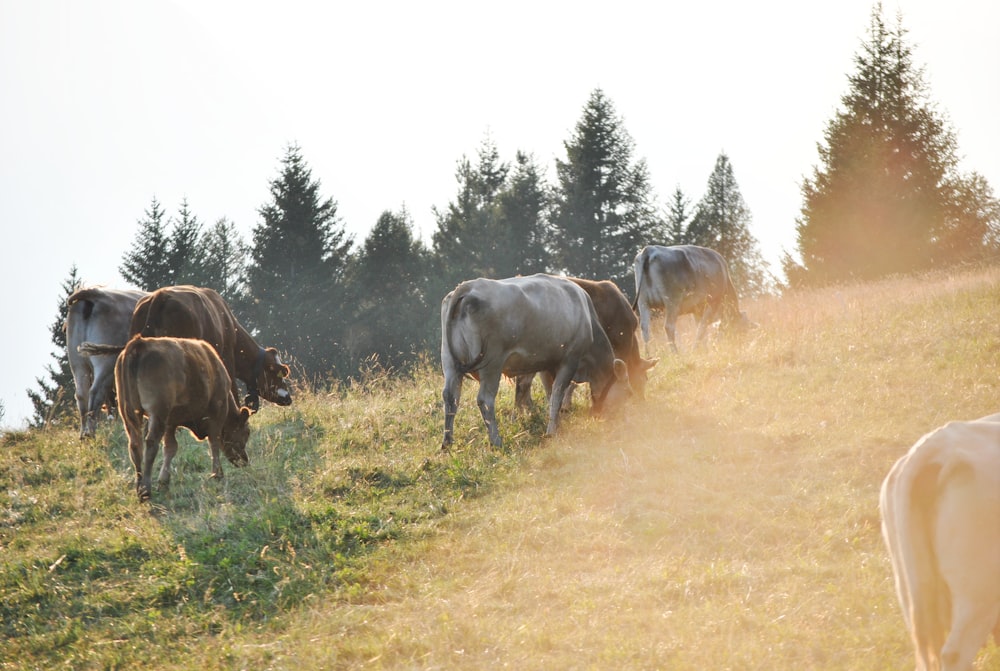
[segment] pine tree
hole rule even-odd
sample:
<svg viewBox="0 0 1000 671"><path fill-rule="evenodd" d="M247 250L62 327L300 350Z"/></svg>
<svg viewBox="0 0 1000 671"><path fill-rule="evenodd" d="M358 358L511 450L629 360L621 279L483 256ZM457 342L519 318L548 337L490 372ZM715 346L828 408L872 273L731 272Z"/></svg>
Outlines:
<svg viewBox="0 0 1000 671"><path fill-rule="evenodd" d="M506 184L510 168L508 164L500 160L498 149L487 135L478 149L478 163L474 166L465 155L459 160L455 176L459 186L458 194L444 212L434 209L437 228L432 237L433 248L438 259L448 259L441 287L446 291L460 281L476 277L503 277L508 269L500 267L502 250L509 250L512 246L506 237L500 211L500 196Z"/></svg>
<svg viewBox="0 0 1000 671"><path fill-rule="evenodd" d="M203 252L201 275L201 285L213 288L231 304L240 304L243 299L248 248L233 223L221 217L215 224L202 232L199 244Z"/></svg>
<svg viewBox="0 0 1000 671"><path fill-rule="evenodd" d="M750 231L752 216L740 192L730 160L725 153L721 153L709 178L706 193L696 206L685 236L689 243L711 248L717 251L727 260L734 283L742 295L754 295L767 292L773 288L774 281L760 252L758 243Z"/></svg>
<svg viewBox="0 0 1000 671"><path fill-rule="evenodd" d="M173 276L170 263L170 242L164 218L165 213L155 196L149 209L145 211L146 218L138 221L139 228L130 251L126 253L118 271L127 282L144 291L153 291L159 287L172 284Z"/></svg>
<svg viewBox="0 0 1000 671"><path fill-rule="evenodd" d="M599 88L591 94L572 139L564 144L567 156L565 161L556 160L557 183L554 202L553 221L556 260L562 270L570 274L592 279L611 279L624 287L631 262L638 250L662 230L655 217L648 171L644 160L632 161L634 144L609 100Z"/></svg>
<svg viewBox="0 0 1000 671"><path fill-rule="evenodd" d="M248 275L247 317L269 343L273 343L299 364L307 377L315 381L324 380L337 373L337 367L346 363L342 350L343 320L339 317L347 310L344 281L352 240L337 217L337 204L332 198L320 198L320 181L314 180L298 146L290 145L282 159L281 174L270 183L271 201L260 208L261 222L254 227Z"/></svg>
<svg viewBox="0 0 1000 671"><path fill-rule="evenodd" d="M691 201L684 194L679 184L675 189L670 204L665 225L664 245L679 245L688 243L687 227L692 216L690 209Z"/></svg>
<svg viewBox="0 0 1000 671"><path fill-rule="evenodd" d="M61 424L75 423L77 410L74 393L75 389L67 351L66 321L67 315L67 301L70 295L83 285L74 264L67 279L62 284L63 293L60 299L56 318L50 327L51 340L55 347L52 357L55 361L46 366L47 378L40 377L36 379L40 391L26 390L33 407L33 416L29 423L32 428L41 428Z"/></svg>
<svg viewBox="0 0 1000 671"><path fill-rule="evenodd" d="M396 213L385 210L367 237L358 253L352 260L348 276L353 298L351 302L355 307L351 314L347 345L356 370L362 371L373 361L386 370L404 370L416 361L418 353L429 351L438 337L439 323L436 307L439 297L429 295L429 252L425 245L413 235L413 226L409 213L404 208Z"/></svg>
<svg viewBox="0 0 1000 671"><path fill-rule="evenodd" d="M547 244L550 234L547 219L549 197L539 167L531 155L517 151L512 173L505 189L499 196L502 226L508 244L500 246L498 250L504 257L498 263L499 271L506 277L531 274L549 271L551 266L550 251Z"/></svg>
<svg viewBox="0 0 1000 671"><path fill-rule="evenodd" d="M966 197L990 199L992 193L957 173L956 140L952 131L929 103L921 70L915 69L900 18L895 29L885 26L880 3L872 11L867 40L854 59L856 70L849 78L849 90L841 99L842 108L828 124L818 149L822 165L802 185L803 204L797 223L798 248L803 263L799 278L812 283L876 277L890 273L917 270L982 247L984 240L979 237L989 226L988 216L974 223L974 235L964 235L971 229L958 223L970 221L961 214L976 208ZM951 236L961 227L963 234ZM956 244L964 250L949 248Z"/></svg>
<svg viewBox="0 0 1000 671"><path fill-rule="evenodd" d="M202 224L190 210L188 202L185 198L181 203L177 218L171 219L172 225L167 242L170 285L191 284L198 286L206 286L204 268L205 263L203 247L199 244L202 234Z"/></svg>

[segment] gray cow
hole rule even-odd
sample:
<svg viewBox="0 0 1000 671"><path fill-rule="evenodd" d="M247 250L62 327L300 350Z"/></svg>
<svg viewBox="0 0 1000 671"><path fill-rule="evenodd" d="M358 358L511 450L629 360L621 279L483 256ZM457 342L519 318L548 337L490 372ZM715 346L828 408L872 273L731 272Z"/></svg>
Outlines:
<svg viewBox="0 0 1000 671"><path fill-rule="evenodd" d="M725 259L715 250L694 245L664 246L650 245L643 248L634 261L636 293L632 308L638 312L641 331L648 351L650 314L652 309L663 309L665 313L665 329L672 349L676 352L676 320L682 314L692 314L698 322L697 341L703 341L708 326L720 318L724 327L736 326L745 327L750 324L745 315L739 311L738 299Z"/></svg>
<svg viewBox="0 0 1000 671"><path fill-rule="evenodd" d="M463 282L443 299L441 310L442 335L441 358L445 381L443 392L445 424L442 448L446 450L453 440L453 425L464 377L469 374L480 381L477 402L493 445L499 447L503 444L496 424L495 401L501 377L538 373L549 373L553 379L546 435L553 435L557 429L560 409L568 386L573 381L590 383L593 411L597 415L617 407L631 392L626 363L615 357L609 340L599 321L592 301L584 290L567 279L543 274L499 280L477 279Z"/></svg>

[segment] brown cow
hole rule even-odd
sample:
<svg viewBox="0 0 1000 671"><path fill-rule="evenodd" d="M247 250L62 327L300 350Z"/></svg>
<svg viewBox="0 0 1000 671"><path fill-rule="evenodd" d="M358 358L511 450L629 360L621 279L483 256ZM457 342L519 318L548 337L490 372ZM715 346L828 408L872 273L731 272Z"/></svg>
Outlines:
<svg viewBox="0 0 1000 671"><path fill-rule="evenodd" d="M636 333L639 321L628 300L616 284L608 280L598 281L572 277L567 277L587 292L593 302L598 319L609 339L616 358L623 360L626 364L633 392L642 400L647 380L647 371L657 364L658 358L648 359L642 358ZM534 375L523 375L516 378L515 404L523 408L531 405L530 390ZM544 372L542 377L547 397L551 392L552 377ZM569 388L565 397L564 406L571 404L573 387Z"/></svg>
<svg viewBox="0 0 1000 671"><path fill-rule="evenodd" d="M108 355L121 350L115 365L115 379L118 401L118 410L128 437L130 457L135 469L137 494L142 502L151 496L151 474L161 439L164 444L164 459L158 479L161 486L169 486L170 464L178 449L175 433L178 427L185 427L199 440L208 439L212 460L212 478L223 478L219 454L220 448L234 465L241 466L247 463L246 445L249 435L250 408L238 407L231 393L231 380L218 354L206 341L194 339L165 337L147 338L136 336L123 347L86 343L80 346L81 351L94 355ZM148 429L143 437L143 419L148 416Z"/></svg>
<svg viewBox="0 0 1000 671"><path fill-rule="evenodd" d="M281 406L291 405L292 398L285 378L289 375L289 367L282 363L275 348L262 348L239 322L223 298L215 290L187 285L160 288L139 301L133 314L129 331L129 336L140 335L147 337L162 336L196 338L210 342L220 356L232 380L233 399L238 399L237 379L245 383L248 391L244 404L257 411L260 397Z"/></svg>

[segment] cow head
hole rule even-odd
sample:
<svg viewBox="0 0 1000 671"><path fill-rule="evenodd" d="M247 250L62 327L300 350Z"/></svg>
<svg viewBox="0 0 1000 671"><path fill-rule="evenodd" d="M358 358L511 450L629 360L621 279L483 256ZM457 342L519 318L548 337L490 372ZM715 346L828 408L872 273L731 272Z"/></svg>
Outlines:
<svg viewBox="0 0 1000 671"><path fill-rule="evenodd" d="M230 416L223 429L223 451L228 460L237 467L245 466L249 460L246 451L246 445L250 436L249 420L252 411L246 407L242 407L236 415Z"/></svg>
<svg viewBox="0 0 1000 671"><path fill-rule="evenodd" d="M646 372L658 364L659 358L645 359L638 355L638 345L636 345L635 351L635 360L629 368L629 381L634 392L639 399L646 399L644 394L646 384L648 377Z"/></svg>
<svg viewBox="0 0 1000 671"><path fill-rule="evenodd" d="M260 350L254 372L256 388L250 388L245 404L255 411L259 406L258 396L279 406L288 406L293 402L287 379L290 374L290 368L280 360L277 350L271 346Z"/></svg>
<svg viewBox="0 0 1000 671"><path fill-rule="evenodd" d="M633 390L631 386L627 366L623 360L615 358L613 365L613 373L595 389L595 385L591 382L592 414L600 416L615 414L621 407L633 394Z"/></svg>

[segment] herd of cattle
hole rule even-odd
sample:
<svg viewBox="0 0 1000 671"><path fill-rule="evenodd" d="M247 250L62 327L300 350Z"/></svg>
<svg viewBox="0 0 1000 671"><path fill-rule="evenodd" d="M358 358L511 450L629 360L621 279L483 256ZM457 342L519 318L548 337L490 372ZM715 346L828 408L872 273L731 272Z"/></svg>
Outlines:
<svg viewBox="0 0 1000 671"><path fill-rule="evenodd" d="M492 445L502 445L494 404L502 376L515 378L517 406L531 405L530 385L539 373L549 400L547 435L556 433L560 415L576 384L588 383L593 414L611 413L632 395L643 396L648 372L658 361L640 356L637 330L649 348L651 311L662 310L669 344L676 352L675 323L680 314L693 314L698 322L697 341L702 341L711 323L744 328L750 323L741 311L725 259L714 250L690 245L667 247L650 245L637 254L634 264L636 295L631 304L614 283L541 274L498 280L480 278L461 283L443 298L441 309L441 362L444 375L444 449L450 445L464 378L479 380L477 400ZM146 292L100 288L81 288L69 297L66 327L69 359L75 382L81 438L94 436L96 416L115 402L126 432L140 501L151 497L151 475L161 440L165 451L158 482L166 487L177 446L175 431L182 426L210 445L213 477L222 477L220 449L234 465L246 464L250 415L259 408L259 397L283 407L293 402L288 383L289 370L275 349L260 346L214 290L189 286L174 286ZM882 532L891 556L898 597L916 650L917 669L967 670L991 631L1000 642L1000 414L969 422L953 422L923 437L892 468L881 488ZM240 403L237 380L246 385L247 397Z"/></svg>

